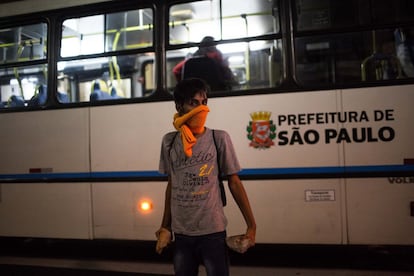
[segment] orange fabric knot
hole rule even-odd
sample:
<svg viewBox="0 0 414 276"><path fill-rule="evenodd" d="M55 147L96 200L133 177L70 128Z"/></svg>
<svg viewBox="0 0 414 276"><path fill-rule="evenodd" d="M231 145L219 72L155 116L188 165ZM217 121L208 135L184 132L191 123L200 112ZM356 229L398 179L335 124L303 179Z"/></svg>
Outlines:
<svg viewBox="0 0 414 276"><path fill-rule="evenodd" d="M204 126L207 116L209 109L206 105L200 105L189 112L181 116L177 112L174 116L174 120L173 124L176 129L181 132L181 137L183 145L184 152L187 157L192 157L192 148L197 140L193 134L201 134L204 130Z"/></svg>

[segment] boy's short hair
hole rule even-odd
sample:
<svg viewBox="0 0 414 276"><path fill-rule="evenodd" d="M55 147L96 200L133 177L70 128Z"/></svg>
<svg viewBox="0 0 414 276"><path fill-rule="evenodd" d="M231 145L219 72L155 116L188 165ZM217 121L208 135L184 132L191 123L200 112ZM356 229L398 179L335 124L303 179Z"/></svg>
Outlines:
<svg viewBox="0 0 414 276"><path fill-rule="evenodd" d="M194 97L194 95L201 91L204 91L208 97L209 91L210 93L210 88L207 83L203 80L198 78L189 78L181 81L176 85L174 91L173 95L174 97L174 101L176 105L182 105L187 101L188 101Z"/></svg>

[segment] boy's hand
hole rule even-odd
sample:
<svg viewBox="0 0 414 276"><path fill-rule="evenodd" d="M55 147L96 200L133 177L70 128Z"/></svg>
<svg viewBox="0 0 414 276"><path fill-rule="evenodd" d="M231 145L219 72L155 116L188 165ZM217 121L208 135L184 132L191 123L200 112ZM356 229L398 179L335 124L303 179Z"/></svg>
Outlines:
<svg viewBox="0 0 414 276"><path fill-rule="evenodd" d="M159 254L161 254L164 248L165 248L170 244L171 240L171 232L167 229L162 227L155 233L157 238L156 251Z"/></svg>

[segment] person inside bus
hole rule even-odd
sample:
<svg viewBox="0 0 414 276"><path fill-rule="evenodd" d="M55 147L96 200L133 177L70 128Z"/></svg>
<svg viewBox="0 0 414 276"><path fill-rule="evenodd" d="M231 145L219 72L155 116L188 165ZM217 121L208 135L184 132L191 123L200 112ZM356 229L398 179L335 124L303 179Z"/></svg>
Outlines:
<svg viewBox="0 0 414 276"><path fill-rule="evenodd" d="M174 271L177 276L187 276L198 275L199 264L204 264L208 275L229 275L229 267L226 243L226 230L227 220L224 213L224 204L219 185L219 174L226 176L231 193L245 220L247 228L240 241L247 242L246 249L255 244L256 226L255 219L244 187L237 173L241 170L229 133L223 130L213 130L204 126L209 109L207 105L207 97L210 90L207 84L203 80L196 78L182 80L177 84L174 90L174 99L177 112L174 116L173 124L177 131L170 132L164 135L162 142L159 167L160 173L168 175L168 182L165 194L165 201L164 212L160 228L156 233L157 241L156 250L160 255L163 250L171 241L172 234L175 238L174 255Z"/></svg>
<svg viewBox="0 0 414 276"><path fill-rule="evenodd" d="M207 69L205 63L201 63L199 64L205 68L199 68L205 75L205 79L213 90L220 89L227 90L231 89L231 85L235 83L234 77L227 60L223 58L222 53L217 49L216 44L213 37L209 36L205 36L201 41L199 45L199 48L194 54L178 63L173 69L173 73L175 77L177 82L187 77L185 73L185 67L188 61L195 61L199 58L206 57L214 61L217 72L213 80L209 81L210 77L208 74L211 75L213 69ZM203 78L202 73L194 72L190 72L191 77L199 77ZM191 69L194 71L199 71L196 69Z"/></svg>
<svg viewBox="0 0 414 276"><path fill-rule="evenodd" d="M407 77L414 77L414 38L410 37L410 33L402 28L397 28L394 32L396 52L397 58L398 58L404 72Z"/></svg>

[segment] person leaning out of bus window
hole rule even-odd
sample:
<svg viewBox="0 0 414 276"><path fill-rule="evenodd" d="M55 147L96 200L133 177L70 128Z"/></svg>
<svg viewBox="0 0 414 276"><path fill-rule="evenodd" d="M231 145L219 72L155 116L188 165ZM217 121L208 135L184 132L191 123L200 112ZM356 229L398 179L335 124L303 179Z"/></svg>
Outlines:
<svg viewBox="0 0 414 276"><path fill-rule="evenodd" d="M221 66L223 74L223 78L230 84L235 83L234 77L230 68L227 60L223 58L222 53L217 49L216 44L213 37L209 36L205 36L201 41L199 45L199 49L189 58L196 57L201 57L205 56L210 58L214 60ZM187 59L184 59L176 65L173 69L173 73L177 81L178 82L182 80L182 74L183 68Z"/></svg>
<svg viewBox="0 0 414 276"><path fill-rule="evenodd" d="M245 248L255 245L256 224L245 189L238 175L240 167L231 139L227 132L223 130L213 130L204 126L209 109L207 105L208 86L203 80L196 78L190 78L182 81L177 84L174 91L174 99L177 112L174 116L173 124L177 131L169 132L163 137L160 157L159 172L169 175L165 196L164 212L160 229L156 233L157 240L156 251L160 254L171 241L172 233L175 237L174 256L174 268L176 276L192 276L198 275L199 264L204 264L208 276L216 275L225 276L229 274L228 254L226 244L226 232L227 220L224 213L224 201L221 195L219 181L219 174L226 176L231 193L245 220L247 227L245 234L240 235L242 242L246 241L249 245Z"/></svg>

